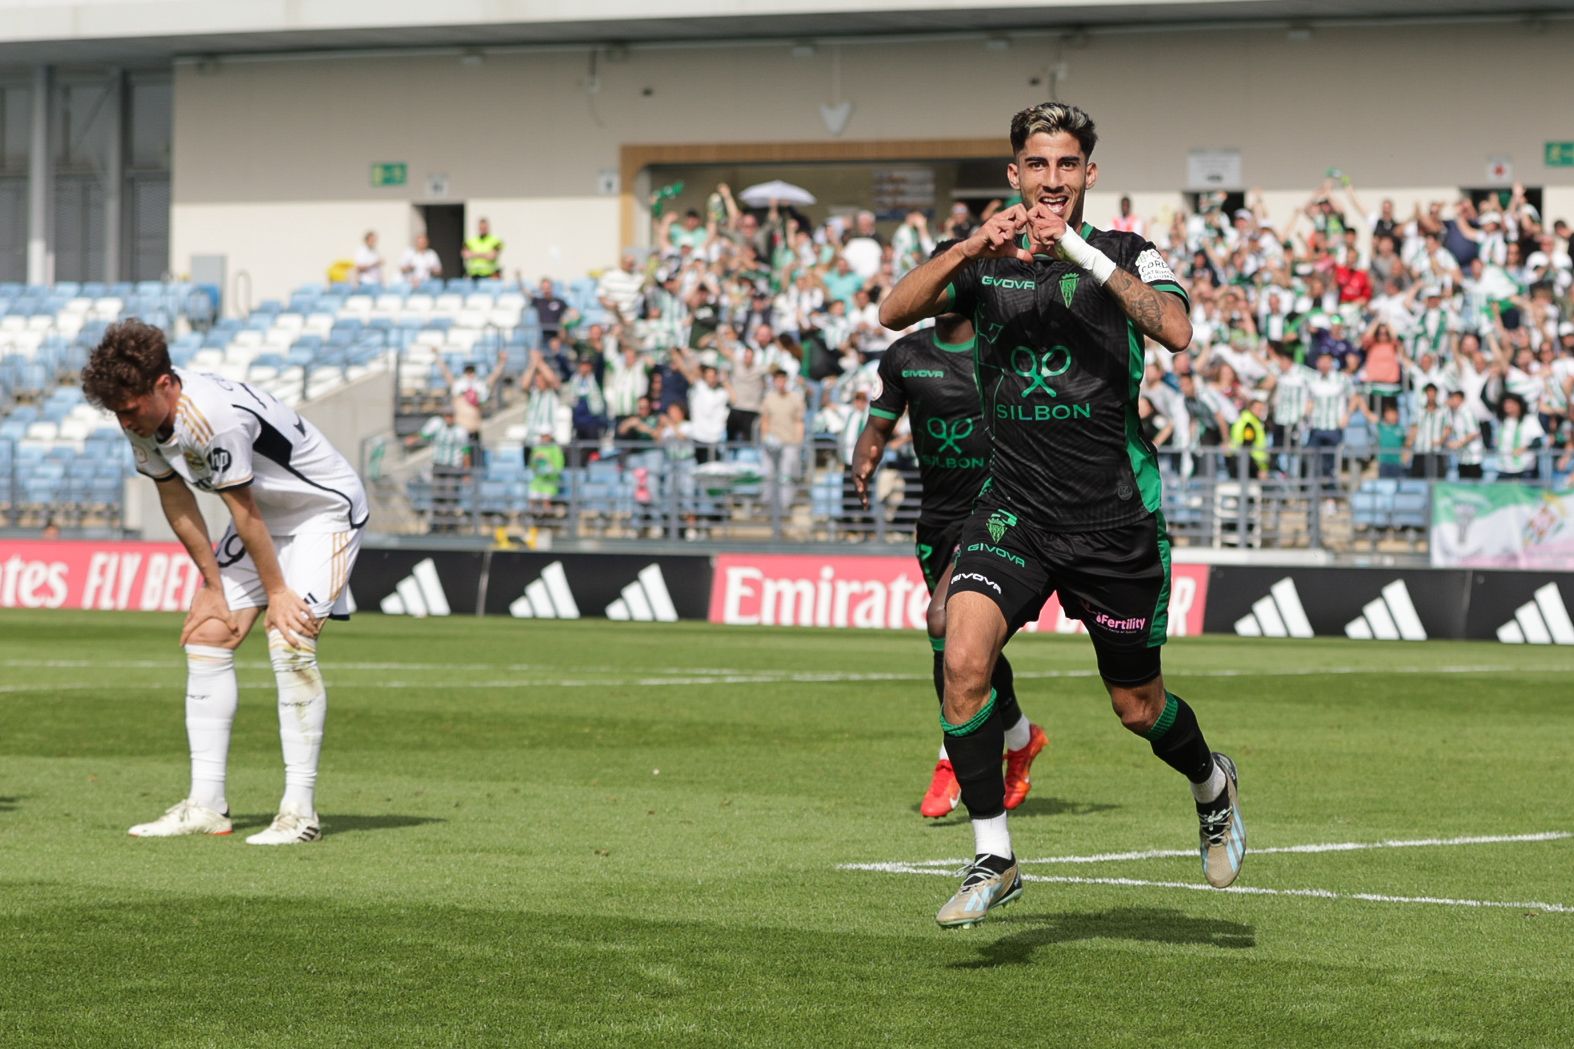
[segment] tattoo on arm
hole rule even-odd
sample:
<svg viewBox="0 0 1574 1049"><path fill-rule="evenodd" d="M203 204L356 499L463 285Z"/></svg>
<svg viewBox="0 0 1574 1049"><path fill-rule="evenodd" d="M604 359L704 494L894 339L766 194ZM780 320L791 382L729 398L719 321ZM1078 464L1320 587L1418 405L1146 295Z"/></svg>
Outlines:
<svg viewBox="0 0 1574 1049"><path fill-rule="evenodd" d="M1164 293L1156 290L1125 270L1116 269L1105 286L1109 289L1136 325L1144 334L1157 339L1164 330Z"/></svg>

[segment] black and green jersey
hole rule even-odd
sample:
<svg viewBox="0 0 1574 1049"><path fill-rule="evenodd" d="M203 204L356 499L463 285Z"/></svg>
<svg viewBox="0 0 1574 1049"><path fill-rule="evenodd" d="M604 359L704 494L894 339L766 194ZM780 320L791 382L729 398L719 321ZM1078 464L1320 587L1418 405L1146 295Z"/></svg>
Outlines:
<svg viewBox="0 0 1574 1049"><path fill-rule="evenodd" d="M1133 523L1160 508L1160 482L1154 449L1142 435L1136 409L1144 365L1144 339L1114 298L1085 271L1062 260L1040 255L1032 265L1015 259L987 258L972 260L956 271L949 289L954 310L974 318L976 371L992 441L989 498L1051 531L1090 531ZM1151 243L1135 233L1096 230L1084 223L1081 236L1145 283L1189 301L1172 271Z"/></svg>
<svg viewBox="0 0 1574 1049"><path fill-rule="evenodd" d="M878 371L881 387L870 408L871 414L895 420L907 409L920 468L922 497L919 521L929 524L953 521L966 516L985 478L989 459L989 439L974 378L973 341L953 345L938 340L932 328L906 335L889 346L880 362Z"/></svg>

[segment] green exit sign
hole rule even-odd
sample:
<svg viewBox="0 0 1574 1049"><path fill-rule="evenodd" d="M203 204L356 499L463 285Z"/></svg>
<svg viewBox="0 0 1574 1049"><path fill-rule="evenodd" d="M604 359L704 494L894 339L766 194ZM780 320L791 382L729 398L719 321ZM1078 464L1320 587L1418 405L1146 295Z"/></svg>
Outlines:
<svg viewBox="0 0 1574 1049"><path fill-rule="evenodd" d="M372 163L370 171L370 182L373 187L403 186L407 183L408 167L406 163Z"/></svg>
<svg viewBox="0 0 1574 1049"><path fill-rule="evenodd" d="M1574 167L1574 141L1565 141L1563 142L1549 142L1545 143L1544 164L1548 167Z"/></svg>

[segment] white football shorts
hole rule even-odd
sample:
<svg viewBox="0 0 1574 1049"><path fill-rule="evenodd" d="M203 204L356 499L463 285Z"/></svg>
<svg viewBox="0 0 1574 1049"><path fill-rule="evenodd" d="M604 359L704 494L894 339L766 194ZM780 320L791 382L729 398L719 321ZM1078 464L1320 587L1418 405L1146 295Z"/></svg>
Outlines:
<svg viewBox="0 0 1574 1049"><path fill-rule="evenodd" d="M292 536L271 536L287 587L300 596L316 618L348 618L350 607L348 582L360 547L362 529L332 533L310 533ZM254 563L232 524L215 547L226 602L231 610L266 607L267 596Z"/></svg>

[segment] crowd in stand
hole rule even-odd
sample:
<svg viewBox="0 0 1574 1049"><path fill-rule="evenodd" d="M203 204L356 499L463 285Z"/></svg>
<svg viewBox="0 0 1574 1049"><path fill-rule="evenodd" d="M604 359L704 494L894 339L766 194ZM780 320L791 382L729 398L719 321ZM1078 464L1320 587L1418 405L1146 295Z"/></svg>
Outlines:
<svg viewBox="0 0 1574 1049"><path fill-rule="evenodd" d="M1197 211L1143 218L1123 199L1115 226L1145 235L1164 253L1191 291L1195 339L1184 354L1150 352L1139 405L1143 428L1169 468L1186 473L1211 460L1242 463L1251 474L1334 472L1356 447L1363 465L1383 476L1565 478L1574 466L1574 312L1571 307L1570 227L1543 219L1518 186L1494 198L1435 202L1401 215L1389 199L1369 211L1345 178L1330 177L1287 224L1275 225L1257 192L1229 212L1222 194L1202 198ZM803 467L798 450L815 437L846 459L865 418L879 356L897 336L878 323L879 299L943 237L963 237L1005 202L993 201L979 215L958 203L935 226L918 210L882 232L870 210L813 224L788 207L741 208L727 185L719 185L704 210L655 212L652 251L626 254L600 276L597 293L607 323L585 323L544 279L532 298L545 337L519 379L533 441L548 442L567 407L574 442L647 441L704 464L728 441L758 442L770 474L784 480Z"/></svg>
<svg viewBox="0 0 1574 1049"><path fill-rule="evenodd" d="M1346 181L1329 178L1285 228L1274 228L1257 194L1230 215L1215 206L1147 231L1187 280L1193 299L1194 342L1190 351L1149 370L1143 387L1145 426L1158 447L1191 452L1206 446L1249 447L1257 473L1283 467L1288 459L1269 450L1305 448L1324 468L1331 449L1353 442L1368 447L1383 476L1536 479L1545 467L1562 479L1574 466L1574 424L1569 411L1574 385L1574 315L1570 309L1570 229L1562 220L1547 225L1518 185L1498 199L1435 202L1400 216L1389 199L1370 212Z"/></svg>

